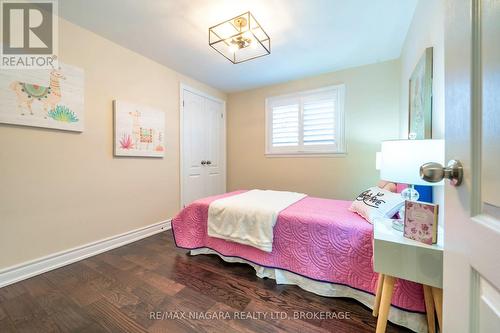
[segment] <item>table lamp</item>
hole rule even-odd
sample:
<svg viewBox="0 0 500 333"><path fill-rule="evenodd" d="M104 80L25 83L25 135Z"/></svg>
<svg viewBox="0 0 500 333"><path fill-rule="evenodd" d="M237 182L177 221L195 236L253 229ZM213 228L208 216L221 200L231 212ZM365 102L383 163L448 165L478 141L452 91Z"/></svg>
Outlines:
<svg viewBox="0 0 500 333"><path fill-rule="evenodd" d="M424 164L431 162L436 162L444 165L444 140L437 140L428 139L424 140L390 140L382 142L380 164L380 179L402 184L408 184L408 188L402 191L401 195L407 200L416 201L419 199L419 193L414 189L414 185L423 185L434 186L443 185L443 181L435 182L429 182L422 179L420 175L420 167ZM404 210L400 211L400 217L403 218Z"/></svg>
<svg viewBox="0 0 500 333"><path fill-rule="evenodd" d="M402 192L402 196L406 199L416 201L419 197L418 192L414 189L414 185L427 185L431 186L442 185L443 181L431 183L422 179L420 175L420 168L424 163L435 162L444 164L444 140L437 140L428 139L424 140L390 140L382 142L380 166L380 179L397 183L407 184L410 186Z"/></svg>

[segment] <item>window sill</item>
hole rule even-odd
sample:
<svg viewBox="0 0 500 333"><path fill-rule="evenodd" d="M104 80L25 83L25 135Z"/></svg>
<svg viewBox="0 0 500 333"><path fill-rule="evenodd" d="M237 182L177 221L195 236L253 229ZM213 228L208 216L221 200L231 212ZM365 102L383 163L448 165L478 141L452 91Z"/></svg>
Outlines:
<svg viewBox="0 0 500 333"><path fill-rule="evenodd" d="M340 158L347 157L347 152L330 152L332 153L324 152L302 152L300 153L265 153L265 157L268 158L301 158L306 157L313 158L311 157L320 158Z"/></svg>

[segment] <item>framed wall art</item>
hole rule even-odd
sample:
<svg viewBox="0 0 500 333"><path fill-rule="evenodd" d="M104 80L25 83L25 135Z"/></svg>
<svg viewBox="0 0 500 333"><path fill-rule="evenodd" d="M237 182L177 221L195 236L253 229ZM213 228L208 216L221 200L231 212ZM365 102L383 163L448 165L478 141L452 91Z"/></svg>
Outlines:
<svg viewBox="0 0 500 333"><path fill-rule="evenodd" d="M118 100L114 100L114 152L115 156L161 157L164 157L165 147L164 139L165 135L165 112L146 106L140 105Z"/></svg>
<svg viewBox="0 0 500 333"><path fill-rule="evenodd" d="M419 60L410 78L409 85L409 127L408 139L432 139L432 88L433 54L433 48L429 46Z"/></svg>
<svg viewBox="0 0 500 333"><path fill-rule="evenodd" d="M49 70L45 69L17 70L0 70L0 123L50 128L80 132L84 130L84 71L80 68L60 63L60 67Z"/></svg>

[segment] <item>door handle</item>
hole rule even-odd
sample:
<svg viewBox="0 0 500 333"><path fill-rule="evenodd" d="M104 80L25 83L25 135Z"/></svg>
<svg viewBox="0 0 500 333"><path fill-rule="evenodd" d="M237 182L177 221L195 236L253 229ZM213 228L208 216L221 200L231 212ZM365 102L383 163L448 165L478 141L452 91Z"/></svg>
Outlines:
<svg viewBox="0 0 500 333"><path fill-rule="evenodd" d="M208 160L206 163L207 165L211 165L211 161Z"/></svg>
<svg viewBox="0 0 500 333"><path fill-rule="evenodd" d="M447 166L443 167L440 163L432 162L427 163L423 164L420 168L420 177L424 180L433 183L438 182L445 178L450 181L450 185L454 186L458 186L462 183L463 177L463 167L460 161L456 160L450 160Z"/></svg>
<svg viewBox="0 0 500 333"><path fill-rule="evenodd" d="M205 165L208 163L204 160L202 160L201 163L201 165Z"/></svg>

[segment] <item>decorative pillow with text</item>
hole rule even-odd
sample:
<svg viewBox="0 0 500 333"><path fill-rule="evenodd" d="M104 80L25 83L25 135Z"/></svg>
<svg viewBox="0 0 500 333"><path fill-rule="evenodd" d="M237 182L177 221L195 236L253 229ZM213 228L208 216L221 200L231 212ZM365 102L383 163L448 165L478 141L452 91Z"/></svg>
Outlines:
<svg viewBox="0 0 500 333"><path fill-rule="evenodd" d="M373 224L373 221L377 218L392 218L404 204L405 200L399 193L394 193L378 187L371 187L360 194L354 201L349 209L349 210L358 214L364 218L369 222Z"/></svg>

